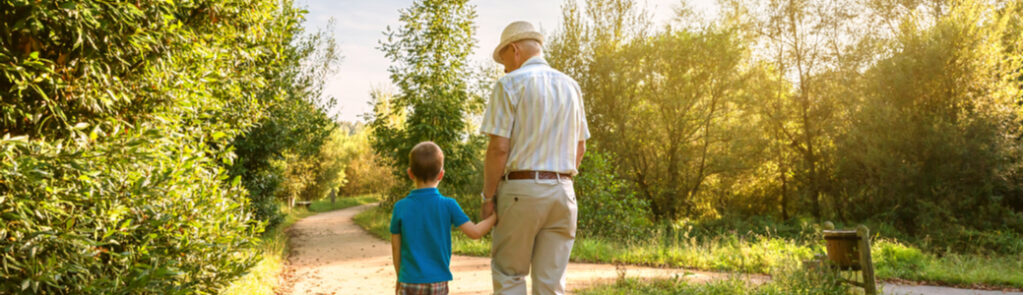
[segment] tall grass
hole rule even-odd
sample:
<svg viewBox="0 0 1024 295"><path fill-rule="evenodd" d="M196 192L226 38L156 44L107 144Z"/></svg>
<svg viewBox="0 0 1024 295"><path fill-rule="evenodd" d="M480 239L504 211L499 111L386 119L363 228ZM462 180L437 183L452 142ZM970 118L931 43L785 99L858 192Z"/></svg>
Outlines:
<svg viewBox="0 0 1024 295"><path fill-rule="evenodd" d="M272 228L268 228L262 235L260 247L256 250L262 252L260 262L255 266L248 273L220 291L221 295L238 295L247 294L260 295L264 294L268 295L275 294L275 290L279 285L279 277L288 254L288 242L285 230L299 220L314 214L346 208L376 202L380 199L375 195L361 195L363 196L338 198L332 206L330 200L313 201L308 210L300 207L289 208L285 205L280 206L285 221Z"/></svg>
<svg viewBox="0 0 1024 295"><path fill-rule="evenodd" d="M761 233L742 235L690 235L693 230L655 233L656 238L641 240L634 237L617 240L592 236L577 236L571 259L578 262L619 263L667 267L691 268L713 271L769 274L777 273L780 268L790 267L825 252L821 239L814 234L815 230L799 229L805 234L792 238L777 237L770 229ZM876 239L872 246L872 253L878 279L896 279L928 282L934 284L968 287L986 286L1020 288L1023 281L1021 255L977 254L956 254L934 255L890 239ZM388 231L390 212L374 208L356 215L355 222L376 236L386 240L391 239ZM471 240L461 234L453 234L453 253L480 256L489 256L490 244L489 236L479 240Z"/></svg>

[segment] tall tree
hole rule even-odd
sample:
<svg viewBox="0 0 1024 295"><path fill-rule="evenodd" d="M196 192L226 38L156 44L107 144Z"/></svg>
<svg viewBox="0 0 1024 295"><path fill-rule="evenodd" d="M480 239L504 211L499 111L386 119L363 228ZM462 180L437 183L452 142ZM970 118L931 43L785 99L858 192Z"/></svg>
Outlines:
<svg viewBox="0 0 1024 295"><path fill-rule="evenodd" d="M255 217L271 226L282 220L277 204L282 198L290 206L315 179L308 175L314 170L307 167L319 161L311 162L317 155L336 124L327 113L337 102L331 97L323 94L324 84L327 78L336 68L341 59L334 38L326 30L308 34L296 23L290 29L294 39L290 46L280 51L285 64L279 70L263 73L268 79L270 87L264 88L263 95L269 97L269 105L260 115L256 126L249 131L236 137L233 144L237 158L230 166L231 175L241 177L241 183L247 188Z"/></svg>
<svg viewBox="0 0 1024 295"><path fill-rule="evenodd" d="M592 128L592 143L599 150L613 153L618 168L659 217L675 218L716 214L711 202L723 200L710 195L727 190L723 178L750 167L738 154L745 149L730 147L737 141L748 138L754 126L743 126L737 116L745 113L739 107L750 94L749 84L743 82L762 67L745 68L749 53L737 31L729 26L666 28L664 32L652 33L642 16L647 14L632 1L607 1L587 1L585 13L580 13L573 0L564 5L564 25L550 45L553 65L580 81ZM760 146L751 142L750 147L756 150ZM709 190L714 182L716 191Z"/></svg>
<svg viewBox="0 0 1024 295"><path fill-rule="evenodd" d="M1013 225L1020 231L1019 215L1006 214L1020 204L1021 188L1019 179L1021 168L1019 51L1010 54L1006 49L1015 45L1000 42L1007 30L1014 30L1011 14L1000 14L995 6L979 1L961 1L952 5L929 26L921 21L933 18L931 14L912 14L902 19L894 53L869 70L863 93L863 104L854 115L854 124L838 144L844 155L839 166L845 188L855 200L870 206L861 206L855 213L858 218L887 217L899 228L912 234L942 232L947 236L965 233L960 229L997 228Z"/></svg>
<svg viewBox="0 0 1024 295"><path fill-rule="evenodd" d="M475 8L465 0L422 0L413 2L411 7L400 10L401 27L394 29L388 28L380 48L393 63L388 68L392 82L398 87L398 92L390 99L378 100L378 104L386 103L388 107L375 107L375 113L370 124L374 135L372 146L399 179L408 179L405 175L405 169L408 165L408 153L418 141L435 141L445 152L445 163L446 177L441 186L458 189L463 188L473 177L478 150L470 142L470 136L467 132L467 113L472 109L471 72L468 59L475 44L474 31ZM407 185L398 188L388 196L386 204L390 204L402 195L401 191L407 189ZM401 126L395 126L392 117L401 117Z"/></svg>
<svg viewBox="0 0 1024 295"><path fill-rule="evenodd" d="M754 1L725 1L729 17L746 16L750 28L759 39L757 54L787 79L775 81L774 96L764 102L762 112L768 118L769 134L773 134L780 189L781 208L786 209L791 189L810 207L810 213L817 218L826 217L834 206L828 206L825 194L830 191L832 158L834 136L842 125L844 114L840 99L852 83L842 80L857 76L858 65L864 59L852 59L844 53L861 40L855 10L859 8L854 1L775 0L765 3Z"/></svg>

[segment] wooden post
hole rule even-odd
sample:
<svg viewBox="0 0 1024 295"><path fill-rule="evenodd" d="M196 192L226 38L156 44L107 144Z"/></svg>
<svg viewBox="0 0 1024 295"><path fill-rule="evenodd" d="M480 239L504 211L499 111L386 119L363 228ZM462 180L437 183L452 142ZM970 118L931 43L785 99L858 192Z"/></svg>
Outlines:
<svg viewBox="0 0 1024 295"><path fill-rule="evenodd" d="M860 237L859 242L860 253L859 261L861 265L862 277L864 281L863 284L864 290L866 295L877 295L877 291L873 266L871 255L870 231L865 225L858 225L857 230L858 236Z"/></svg>

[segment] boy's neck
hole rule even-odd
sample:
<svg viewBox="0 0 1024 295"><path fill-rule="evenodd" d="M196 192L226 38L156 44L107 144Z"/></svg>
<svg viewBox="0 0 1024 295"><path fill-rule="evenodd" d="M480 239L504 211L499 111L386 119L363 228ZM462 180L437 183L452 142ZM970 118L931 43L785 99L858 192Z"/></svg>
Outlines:
<svg viewBox="0 0 1024 295"><path fill-rule="evenodd" d="M423 182L416 180L415 182L414 180L415 188L417 189L430 188L434 188L438 187L439 181L429 182Z"/></svg>

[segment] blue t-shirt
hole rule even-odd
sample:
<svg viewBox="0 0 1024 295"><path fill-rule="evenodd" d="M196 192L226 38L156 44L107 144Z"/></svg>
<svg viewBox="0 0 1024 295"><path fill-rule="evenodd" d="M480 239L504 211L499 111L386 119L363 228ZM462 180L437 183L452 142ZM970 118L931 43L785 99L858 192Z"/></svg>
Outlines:
<svg viewBox="0 0 1024 295"><path fill-rule="evenodd" d="M451 255L451 230L453 226L459 226L470 220L455 200L441 195L436 188L424 188L411 191L409 195L397 202L394 207L390 227L391 234L401 234L401 258L399 274L399 282L406 283L431 283L449 281L453 279L449 268Z"/></svg>

